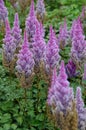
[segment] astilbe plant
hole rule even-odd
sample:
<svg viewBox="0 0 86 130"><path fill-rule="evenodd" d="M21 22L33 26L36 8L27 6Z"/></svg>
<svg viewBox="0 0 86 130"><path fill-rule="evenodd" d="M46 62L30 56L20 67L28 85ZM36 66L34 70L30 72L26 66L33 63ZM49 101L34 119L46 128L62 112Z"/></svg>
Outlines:
<svg viewBox="0 0 86 130"><path fill-rule="evenodd" d="M19 20L18 13L16 13L15 16L13 29L12 30L12 34L14 38L16 46L16 51L18 52L19 49L22 41L21 31L23 30L20 29Z"/></svg>
<svg viewBox="0 0 86 130"><path fill-rule="evenodd" d="M31 42L32 43L34 41L34 37L36 29L36 22L38 22L38 20L36 19L34 7L34 0L31 1L30 11L28 16L26 20L26 29L28 37L28 39L31 45L32 46Z"/></svg>
<svg viewBox="0 0 86 130"><path fill-rule="evenodd" d="M36 10L36 15L38 20L43 23L45 16L45 9L44 0L39 0L37 1Z"/></svg>
<svg viewBox="0 0 86 130"><path fill-rule="evenodd" d="M82 11L80 17L82 20L86 19L86 7L85 5L82 9Z"/></svg>
<svg viewBox="0 0 86 130"><path fill-rule="evenodd" d="M86 110L83 99L82 100L81 88L79 87L77 87L76 96L76 101L78 113L78 129L81 130L86 130Z"/></svg>
<svg viewBox="0 0 86 130"><path fill-rule="evenodd" d="M14 37L12 36L11 31L10 25L8 20L7 18L5 22L6 24L6 32L5 37L3 41L4 42L3 47L3 62L4 66L8 68L11 73L14 69L15 61L15 55L16 45L14 41Z"/></svg>
<svg viewBox="0 0 86 130"><path fill-rule="evenodd" d="M60 28L58 38L58 42L61 49L65 49L64 48L68 43L68 33L66 19L64 22L64 25L61 25Z"/></svg>
<svg viewBox="0 0 86 130"><path fill-rule="evenodd" d="M36 32L34 37L33 50L33 51L35 63L37 66L40 62L45 60L46 46L46 44L43 37L42 36L40 32L40 26L37 22L36 25Z"/></svg>
<svg viewBox="0 0 86 130"><path fill-rule="evenodd" d="M49 114L50 118L52 118L52 120L54 120L56 127L61 129L62 130L77 130L78 125L77 116L76 104L74 98L73 89L69 87L69 82L67 80L67 76L65 70L64 63L62 60L61 65L60 71L58 77L56 73L56 68L53 72L53 76L52 79L51 86L48 93L48 98L47 102L51 110L51 114Z"/></svg>
<svg viewBox="0 0 86 130"><path fill-rule="evenodd" d="M8 16L8 12L6 6L5 8L4 1L2 0L0 0L0 31L4 33L5 31L5 20Z"/></svg>
<svg viewBox="0 0 86 130"><path fill-rule="evenodd" d="M55 33L52 27L50 27L49 41L48 42L46 48L46 69L48 73L52 73L50 72L56 67L57 68L59 64L60 59L59 50L59 49L55 35Z"/></svg>
<svg viewBox="0 0 86 130"><path fill-rule="evenodd" d="M24 35L24 39L22 47L20 51L19 51L17 63L16 67L17 73L17 75L20 81L21 85L23 88L27 88L31 86L32 81L34 74L34 65L35 63L34 62L33 55L29 48L29 42L28 44L27 34L25 30Z"/></svg>
<svg viewBox="0 0 86 130"><path fill-rule="evenodd" d="M78 74L78 72L76 72L76 66L74 62L70 59L68 62L68 64L66 66L66 72L68 76L68 78L76 77Z"/></svg>
<svg viewBox="0 0 86 130"><path fill-rule="evenodd" d="M84 37L83 32L82 25L79 17L74 23L74 27L73 25L74 30L72 29L73 30L72 35L73 33L72 38L72 43L71 54L71 58L76 65L78 69L79 68L80 70L80 68L84 63L86 59L86 46L85 35Z"/></svg>
<svg viewBox="0 0 86 130"><path fill-rule="evenodd" d="M4 1L2 0L0 0L0 21L1 19L4 23L5 21L5 20L8 16L8 12L6 6L5 8Z"/></svg>
<svg viewBox="0 0 86 130"><path fill-rule="evenodd" d="M33 48L32 50L33 52L35 64L35 71L36 75L39 74L43 75L41 74L45 73L45 62L44 64L46 53L46 45L45 41L43 37L43 34L42 27L39 26L43 26L38 23L36 23L36 32L34 37Z"/></svg>

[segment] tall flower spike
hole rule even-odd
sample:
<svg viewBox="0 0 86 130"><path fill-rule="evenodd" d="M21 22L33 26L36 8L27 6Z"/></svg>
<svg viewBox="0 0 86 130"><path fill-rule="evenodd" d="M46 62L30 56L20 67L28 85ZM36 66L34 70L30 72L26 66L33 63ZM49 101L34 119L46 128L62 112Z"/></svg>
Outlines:
<svg viewBox="0 0 86 130"><path fill-rule="evenodd" d="M18 48L20 44L22 39L20 26L19 25L19 20L18 13L16 13L15 16L14 25L12 31L12 35L14 36L16 47Z"/></svg>
<svg viewBox="0 0 86 130"><path fill-rule="evenodd" d="M15 53L16 45L15 46L13 35L12 37L11 32L10 25L8 20L7 18L5 24L6 22L6 33L5 37L3 41L4 41L3 48L3 57L4 65L7 66L8 66L9 70L11 66L11 62L12 64L14 59L15 54L14 56ZM12 69L13 69L13 68L12 67Z"/></svg>
<svg viewBox="0 0 86 130"><path fill-rule="evenodd" d="M34 41L34 37L36 29L36 24L35 26L36 22L38 22L35 15L34 6L34 0L31 1L30 12L26 20L26 29L29 41L30 42L32 43Z"/></svg>
<svg viewBox="0 0 86 130"><path fill-rule="evenodd" d="M50 27L50 32L49 39L46 50L46 67L47 71L53 70L54 68L58 66L60 58L59 53L59 47L58 47L56 39L55 34L52 27Z"/></svg>
<svg viewBox="0 0 86 130"><path fill-rule="evenodd" d="M34 61L32 52L29 50L29 46L26 32L25 30L24 35L24 42L20 51L19 51L17 64L16 68L19 74L21 74L21 77L24 73L25 78L28 78L32 73L34 66Z"/></svg>
<svg viewBox="0 0 86 130"><path fill-rule="evenodd" d="M66 72L68 76L68 78L70 78L75 77L78 73L76 71L76 66L72 60L70 59L68 62L67 66L66 64Z"/></svg>
<svg viewBox="0 0 86 130"><path fill-rule="evenodd" d="M43 38L43 37L40 32L40 26L37 22L36 25L36 32L34 38L33 49L34 59L36 64L39 64L42 60L43 62L45 58L46 46L45 42Z"/></svg>
<svg viewBox="0 0 86 130"><path fill-rule="evenodd" d="M38 0L37 2L36 9L36 13L38 20L42 22L43 23L45 15L45 9L44 0Z"/></svg>
<svg viewBox="0 0 86 130"><path fill-rule="evenodd" d="M86 128L86 108L84 108L84 102L82 98L81 89L80 87L77 87L76 96L76 101L78 113L78 117L79 121L78 122L78 126L79 130L85 130Z"/></svg>
<svg viewBox="0 0 86 130"><path fill-rule="evenodd" d="M57 72L55 67L52 74L51 85L48 92L48 100L47 98L48 105L51 105L56 102L54 102L54 98L55 94L54 96L55 91L54 90L54 86L56 85L57 81Z"/></svg>
<svg viewBox="0 0 86 130"><path fill-rule="evenodd" d="M59 34L58 37L58 41L61 49L63 49L67 44L68 37L67 24L65 19L64 24L65 25L61 25L60 28Z"/></svg>
<svg viewBox="0 0 86 130"><path fill-rule="evenodd" d="M6 6L5 8L4 1L2 0L0 0L0 21L1 19L4 23L5 21L5 20L8 16L8 12Z"/></svg>
<svg viewBox="0 0 86 130"><path fill-rule="evenodd" d="M83 30L82 25L79 17L76 21L76 25L75 23L73 33L72 41L71 56L71 58L76 65L79 66L76 64L80 64L79 65L84 63L86 59L86 45L85 36L83 34Z"/></svg>
<svg viewBox="0 0 86 130"><path fill-rule="evenodd" d="M67 80L67 76L65 72L64 63L62 60L61 65L60 72L57 78L56 73L57 72L53 71L54 72L52 77L52 81L53 81L49 90L48 101L49 104L52 105L53 105L53 102L54 104L57 108L59 110L65 113L68 107L70 107L70 105L74 97L73 93L73 89L69 87L69 82ZM63 70L63 75L62 73Z"/></svg>

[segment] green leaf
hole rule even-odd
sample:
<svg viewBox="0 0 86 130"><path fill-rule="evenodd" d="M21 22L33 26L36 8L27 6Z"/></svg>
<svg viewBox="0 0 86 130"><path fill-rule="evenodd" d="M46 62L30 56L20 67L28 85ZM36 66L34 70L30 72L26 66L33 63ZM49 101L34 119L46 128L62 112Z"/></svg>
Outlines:
<svg viewBox="0 0 86 130"><path fill-rule="evenodd" d="M17 126L16 124L12 124L11 127L13 130L16 130Z"/></svg>

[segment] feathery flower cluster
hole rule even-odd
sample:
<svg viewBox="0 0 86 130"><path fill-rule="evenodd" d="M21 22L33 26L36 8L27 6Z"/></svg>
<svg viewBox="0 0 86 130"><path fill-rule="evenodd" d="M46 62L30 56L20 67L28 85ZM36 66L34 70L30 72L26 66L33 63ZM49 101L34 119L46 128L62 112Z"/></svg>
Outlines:
<svg viewBox="0 0 86 130"><path fill-rule="evenodd" d="M76 21L74 21L73 25L71 31L72 29L72 44L71 53L71 57L74 63L76 64L80 64L82 62L83 64L86 59L86 46L85 35L84 37L83 32L82 25L79 17Z"/></svg>
<svg viewBox="0 0 86 130"><path fill-rule="evenodd" d="M43 62L45 58L46 46L45 42L43 38L43 37L40 32L40 26L37 22L36 25L36 32L34 38L33 49L34 59L37 66L42 60Z"/></svg>
<svg viewBox="0 0 86 130"><path fill-rule="evenodd" d="M69 63L66 65L66 72L68 76L68 78L75 77L78 73L76 71L76 66L71 59L67 62Z"/></svg>
<svg viewBox="0 0 86 130"><path fill-rule="evenodd" d="M54 70L52 80L51 86L49 90L48 97L48 103L51 107L53 104L57 107L57 110L64 112L66 112L67 108L70 107L70 103L72 102L73 96L73 92L72 88L69 87L69 82L67 80L67 76L65 70L64 63L62 60L61 65L60 71L58 77L56 75L56 69Z"/></svg>
<svg viewBox="0 0 86 130"><path fill-rule="evenodd" d="M62 60L61 65L60 71L58 77L57 74L56 69L54 69L52 78L51 82L51 86L48 93L48 97L47 101L49 108L50 106L51 114L49 115L54 121L55 125L61 129L62 130L68 130L66 129L74 130L72 129L77 130L78 125L77 116L76 104L75 103L73 89L69 87L69 82L68 82L66 73L64 65L64 60L63 62Z"/></svg>
<svg viewBox="0 0 86 130"><path fill-rule="evenodd" d="M0 21L1 19L4 23L5 21L5 20L8 16L8 12L6 6L5 8L4 1L2 0L0 0Z"/></svg>
<svg viewBox="0 0 86 130"><path fill-rule="evenodd" d="M5 37L3 41L4 41L3 47L4 61L8 64L13 61L16 48L15 41L14 43L14 38L11 34L10 24L9 23L8 19L6 19L6 33Z"/></svg>
<svg viewBox="0 0 86 130"><path fill-rule="evenodd" d="M80 16L82 20L86 19L86 7L85 5L82 9L82 12Z"/></svg>
<svg viewBox="0 0 86 130"><path fill-rule="evenodd" d="M14 25L12 30L12 34L15 40L16 47L17 49L20 45L22 39L20 26L19 25L19 20L18 13L16 13L15 16Z"/></svg>
<svg viewBox="0 0 86 130"><path fill-rule="evenodd" d="M60 46L60 48L64 48L67 44L67 40L69 39L67 39L68 37L67 24L65 19L63 27L61 24L58 37L58 41Z"/></svg>
<svg viewBox="0 0 86 130"><path fill-rule="evenodd" d="M23 73L25 77L29 77L31 75L34 68L34 61L32 52L29 50L29 45L26 32L25 30L24 35L24 42L20 51L19 51L17 63L16 69L18 72L18 73L22 75Z"/></svg>
<svg viewBox="0 0 86 130"><path fill-rule="evenodd" d="M47 71L53 70L54 68L58 66L60 58L59 53L59 47L58 47L56 38L55 33L52 27L50 27L50 31L48 45L47 43L46 50L46 67Z"/></svg>
<svg viewBox="0 0 86 130"><path fill-rule="evenodd" d="M34 37L36 29L36 25L35 25L38 21L36 18L35 14L34 5L34 0L32 0L30 8L30 11L28 16L26 20L26 29L29 41L30 42L32 43L34 41Z"/></svg>
<svg viewBox="0 0 86 130"><path fill-rule="evenodd" d="M37 3L36 9L36 13L38 20L42 22L42 24L44 19L45 13L45 9L44 0L38 0Z"/></svg>
<svg viewBox="0 0 86 130"><path fill-rule="evenodd" d="M79 130L85 130L86 128L86 108L84 108L84 103L82 98L81 89L80 87L77 87L76 96L76 101L78 113L78 117L79 121L78 122L78 126Z"/></svg>

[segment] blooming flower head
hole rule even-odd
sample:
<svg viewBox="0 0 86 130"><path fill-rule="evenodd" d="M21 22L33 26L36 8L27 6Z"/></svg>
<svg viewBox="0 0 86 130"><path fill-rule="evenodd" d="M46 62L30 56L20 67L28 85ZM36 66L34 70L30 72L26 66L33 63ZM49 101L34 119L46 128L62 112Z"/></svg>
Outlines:
<svg viewBox="0 0 86 130"><path fill-rule="evenodd" d="M34 37L36 29L36 24L35 26L36 22L38 22L35 15L34 6L34 0L31 1L30 11L28 16L26 20L26 29L29 41L29 42L33 42L34 41Z"/></svg>
<svg viewBox="0 0 86 130"><path fill-rule="evenodd" d="M34 61L32 52L29 50L29 46L26 32L25 30L24 35L24 42L20 51L19 51L17 64L16 68L18 72L18 73L26 75L24 76L27 77L31 75L34 67Z"/></svg>
<svg viewBox="0 0 86 130"><path fill-rule="evenodd" d="M18 13L16 13L15 16L14 25L12 31L12 35L14 36L16 47L18 47L21 42L21 38L22 38L21 34L21 30L19 24L19 20Z"/></svg>
<svg viewBox="0 0 86 130"><path fill-rule="evenodd" d="M14 58L14 57L16 46L14 42L14 38L11 34L11 32L10 25L8 20L7 18L5 22L6 26L6 33L5 37L3 41L4 41L3 47L4 57L5 55L5 59L9 64Z"/></svg>
<svg viewBox="0 0 86 130"><path fill-rule="evenodd" d="M0 0L0 20L4 20L2 21L5 22L5 20L8 16L8 12L6 6L5 8L4 1L2 0Z"/></svg>
<svg viewBox="0 0 86 130"><path fill-rule="evenodd" d="M67 39L68 37L67 24L65 19L63 27L61 24L58 37L58 41L61 48L62 45L62 49L66 44L67 46Z"/></svg>
<svg viewBox="0 0 86 130"><path fill-rule="evenodd" d="M36 13L38 20L43 22L43 21L45 14L45 9L44 0L38 0L37 3L36 9Z"/></svg>
<svg viewBox="0 0 86 130"><path fill-rule="evenodd" d="M86 7L85 5L82 9L81 16L80 16L82 20L86 19Z"/></svg>
<svg viewBox="0 0 86 130"><path fill-rule="evenodd" d="M56 66L57 68L57 66L59 63L60 58L59 53L59 47L58 47L56 39L55 34L52 27L50 27L50 32L49 39L46 50L46 66L47 70L51 70L49 69L53 70Z"/></svg>
<svg viewBox="0 0 86 130"><path fill-rule="evenodd" d="M45 42L42 35L41 36L40 24L36 23L36 32L34 38L33 49L34 59L36 64L39 64L42 60L43 62L45 58L46 46Z"/></svg>
<svg viewBox="0 0 86 130"><path fill-rule="evenodd" d="M78 116L79 121L78 122L78 128L81 130L85 130L86 128L86 108L84 108L84 102L82 98L81 89L80 87L77 87L76 96L76 102L77 106Z"/></svg>
<svg viewBox="0 0 86 130"><path fill-rule="evenodd" d="M71 57L74 63L78 62L82 62L83 63L86 59L86 45L85 36L83 34L82 24L81 23L80 18L78 18L75 23L72 37L72 44L71 53Z"/></svg>
<svg viewBox="0 0 86 130"><path fill-rule="evenodd" d="M77 75L76 70L76 66L72 60L71 59L67 62L69 63L66 65L66 70L68 77L68 78L75 77Z"/></svg>
<svg viewBox="0 0 86 130"><path fill-rule="evenodd" d="M73 94L73 89L69 87L69 82L67 80L67 76L65 72L64 63L62 60L61 65L60 71L58 76L56 76L56 72L55 69L53 75L52 79L53 81L49 90L48 97L48 102L50 106L51 104L52 106L53 102L58 109L59 110L63 112L65 112L66 111L68 107L70 107L71 102L74 97Z"/></svg>

